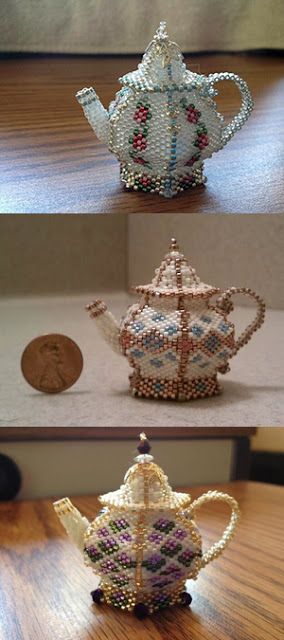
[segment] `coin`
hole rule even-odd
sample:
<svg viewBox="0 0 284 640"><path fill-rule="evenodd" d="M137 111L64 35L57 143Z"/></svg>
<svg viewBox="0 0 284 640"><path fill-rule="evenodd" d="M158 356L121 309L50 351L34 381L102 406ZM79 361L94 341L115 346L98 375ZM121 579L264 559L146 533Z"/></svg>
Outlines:
<svg viewBox="0 0 284 640"><path fill-rule="evenodd" d="M67 336L59 334L47 334L34 339L25 347L21 360L21 368L23 375L26 380L33 388L46 393L59 393L71 387L79 379L83 366L83 356L77 344Z"/></svg>

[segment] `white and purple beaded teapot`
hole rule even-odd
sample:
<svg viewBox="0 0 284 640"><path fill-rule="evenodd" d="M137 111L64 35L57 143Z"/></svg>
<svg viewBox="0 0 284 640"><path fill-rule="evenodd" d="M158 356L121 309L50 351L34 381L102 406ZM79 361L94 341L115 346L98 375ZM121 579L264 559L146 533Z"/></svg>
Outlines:
<svg viewBox="0 0 284 640"><path fill-rule="evenodd" d="M239 517L238 504L232 496L215 491L210 491L202 495L192 503L189 494L172 491L165 474L149 454L150 446L144 432L138 447L139 454L125 476L123 485L117 490L99 497L103 509L91 524L82 516L67 497L54 503L55 510L70 537L84 555L85 564L93 569L95 574L100 577L100 585L91 593L94 603L104 602L124 610L133 611L138 618L143 618L157 610L176 604L187 605L191 604L191 595L186 591L185 580L196 579L200 570L222 553L233 536ZM223 501L231 508L231 519L220 540L207 551L203 552L201 536L195 522L196 511L204 504L210 501Z"/></svg>
<svg viewBox="0 0 284 640"><path fill-rule="evenodd" d="M136 291L142 295L140 301L130 306L119 325L102 300L96 300L86 307L94 319L103 338L116 353L126 356L133 371L130 377L130 386L133 396L139 397L184 400L213 396L221 392L217 373L226 373L229 369L229 361L247 342L264 321L265 309L264 301L250 289L232 287L225 291L202 282L179 249L175 239L172 239L170 248L150 284L135 287ZM258 310L255 318L238 338L235 337L235 326L227 317L233 307L231 296L239 293L252 297L256 303ZM219 298L213 300L217 293Z"/></svg>
<svg viewBox="0 0 284 640"><path fill-rule="evenodd" d="M85 88L77 93L77 97L91 126L99 139L108 145L109 149L119 159L121 168L121 179L127 189L161 194L167 197L171 197L187 189L204 183L203 166L204 160L223 147L243 125L251 113L253 106L252 98L246 82L234 73L224 72L211 74L207 77L190 71L186 68L178 45L170 41L166 29L166 23L162 21L152 41L148 46L138 69L123 76L120 80L122 87L106 111L93 88ZM214 98L217 94L214 84L224 80L232 80L240 90L242 102L238 113L229 124L225 124L223 116L218 112Z"/></svg>

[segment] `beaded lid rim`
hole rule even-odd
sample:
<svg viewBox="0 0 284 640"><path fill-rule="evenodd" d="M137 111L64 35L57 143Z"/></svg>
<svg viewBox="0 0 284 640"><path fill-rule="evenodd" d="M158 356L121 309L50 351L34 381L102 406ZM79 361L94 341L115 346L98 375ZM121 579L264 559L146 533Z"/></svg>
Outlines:
<svg viewBox="0 0 284 640"><path fill-rule="evenodd" d="M191 501L190 494L173 491L163 470L157 464L153 462L153 457L147 453L141 453L135 459L135 464L130 467L126 473L124 479L124 483L118 490L109 492L99 497L100 502L105 506L118 508L122 510L144 510L177 509L189 505ZM138 476L142 479L143 491L143 497L140 501L133 500L132 484ZM151 500L151 493L149 489L150 481L154 479L160 483L160 499L155 501ZM149 451L150 447L145 433L140 433L140 443L137 448L140 453L147 442L148 448L144 449Z"/></svg>
<svg viewBox="0 0 284 640"><path fill-rule="evenodd" d="M138 293L147 293L148 295L160 298L165 297L169 298L179 296L191 298L208 298L215 294L220 293L221 289L217 287L201 282L199 277L195 275L195 270L190 266L182 253L180 253L178 245L175 238L171 238L170 251L166 254L151 283L144 285L139 285L131 288ZM165 288L162 284L163 274L167 265L174 264L177 285L170 288ZM185 266L193 282L192 287L184 286L183 281L183 275L181 270L181 266Z"/></svg>
<svg viewBox="0 0 284 640"><path fill-rule="evenodd" d="M214 94L206 77L191 71L186 68L180 48L176 43L170 40L166 30L166 22L162 20L152 40L147 47L144 54L141 62L136 70L130 72L119 78L119 82L125 86L132 87L141 91L151 91L158 92L165 91L169 89L182 90L186 89L190 90L195 89L205 95L210 96ZM174 62L177 63L176 76L168 78L166 82L157 84L153 79L151 72L154 62L159 56L162 61L162 66L165 68Z"/></svg>

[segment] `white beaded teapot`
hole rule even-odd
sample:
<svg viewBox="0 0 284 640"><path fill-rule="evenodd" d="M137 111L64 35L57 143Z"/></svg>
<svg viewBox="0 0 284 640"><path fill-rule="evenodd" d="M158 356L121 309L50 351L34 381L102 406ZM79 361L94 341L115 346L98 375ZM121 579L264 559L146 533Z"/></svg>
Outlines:
<svg viewBox="0 0 284 640"><path fill-rule="evenodd" d="M228 362L251 337L264 321L265 309L264 301L255 293L249 289L232 287L223 292L217 287L203 283L180 251L175 239L172 239L170 248L150 284L135 287L136 291L142 295L140 301L130 306L119 324L108 310L106 304L100 300L96 300L86 307L94 319L102 336L115 352L126 356L133 372L130 376L130 386L133 396L140 397L179 400L187 400L217 395L221 390L217 375L226 373L229 369ZM228 318L229 312L233 310L231 296L239 293L252 297L257 305L257 313L255 318L238 338L235 337L235 328ZM217 300L212 299L218 293Z"/></svg>
<svg viewBox="0 0 284 640"><path fill-rule="evenodd" d="M99 587L90 593L94 602L98 604L102 602L133 612L139 618L143 618L157 610L163 609L174 604L189 605L192 599L185 586L185 580L196 579L200 570L222 553L233 536L240 515L237 502L232 496L216 491L210 491L202 495L192 503L190 495L172 490L164 473L149 454L150 446L145 434L141 434L138 448L139 454L125 476L123 485L117 490L99 497L103 509L91 524L82 516L67 497L54 503L55 510L69 536L83 554L85 562L100 578ZM220 540L207 551L203 552L201 536L195 522L195 514L200 507L210 501L223 501L231 508L230 521Z"/></svg>
<svg viewBox="0 0 284 640"><path fill-rule="evenodd" d="M171 197L187 189L204 183L203 166L204 160L223 147L243 125L251 113L253 106L252 98L246 82L237 75L229 72L214 73L207 76L194 73L186 68L178 45L170 41L166 31L166 23L162 22L152 41L147 48L138 69L123 76L120 80L122 87L106 111L93 88L84 88L77 93L77 97L91 126L99 139L108 145L109 149L120 161L121 179L127 189L161 194L167 197ZM230 123L225 124L223 116L218 112L214 98L217 94L214 84L224 80L232 80L241 92L241 107Z"/></svg>

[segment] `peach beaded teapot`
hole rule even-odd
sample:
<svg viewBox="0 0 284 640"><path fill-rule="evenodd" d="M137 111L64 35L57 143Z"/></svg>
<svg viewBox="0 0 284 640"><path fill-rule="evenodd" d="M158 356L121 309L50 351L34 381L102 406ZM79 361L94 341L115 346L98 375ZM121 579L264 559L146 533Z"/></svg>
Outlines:
<svg viewBox="0 0 284 640"><path fill-rule="evenodd" d="M223 552L233 536L239 519L238 504L232 496L216 491L210 491L202 495L192 503L190 494L172 491L165 474L149 454L150 446L145 434L141 434L138 448L139 454L125 476L123 485L117 490L99 497L103 509L91 524L82 516L67 497L54 503L55 510L69 536L83 554L85 562L100 578L99 587L91 593L94 603L103 602L133 612L139 618L143 618L157 610L176 604L187 605L191 604L191 597L185 587L185 580L196 579L200 570ZM201 506L210 501L223 501L231 508L230 521L220 540L207 551L203 550L201 536L195 521L196 512Z"/></svg>
<svg viewBox="0 0 284 640"><path fill-rule="evenodd" d="M175 239L172 239L170 248L150 284L135 287L137 293L141 294L140 301L130 306L119 324L108 310L104 302L98 299L86 307L95 320L99 331L104 339L116 353L126 356L133 372L130 376L130 386L133 396L139 397L184 400L213 396L221 392L217 373L226 373L229 369L229 361L248 341L264 321L265 305L262 299L250 289L232 287L224 291L214 286L203 283L180 251ZM239 293L253 298L257 305L258 310L255 318L238 338L235 337L235 327L228 317L229 312L233 310L232 296ZM219 298L213 300L217 293Z"/></svg>
<svg viewBox="0 0 284 640"><path fill-rule="evenodd" d="M123 76L120 80L122 87L106 111L93 88L84 88L77 93L77 97L91 126L100 140L108 145L109 149L120 161L121 179L127 189L161 194L167 197L171 197L187 189L204 183L203 166L204 160L211 157L213 153L223 148L236 132L242 127L252 111L253 101L246 82L237 75L229 72L214 73L207 76L194 73L186 68L178 45L170 41L166 29L166 23L162 21L152 41L148 46L138 69ZM214 84L224 80L231 80L236 84L241 94L241 108L229 123L225 125L223 116L218 111L214 99L217 94Z"/></svg>

